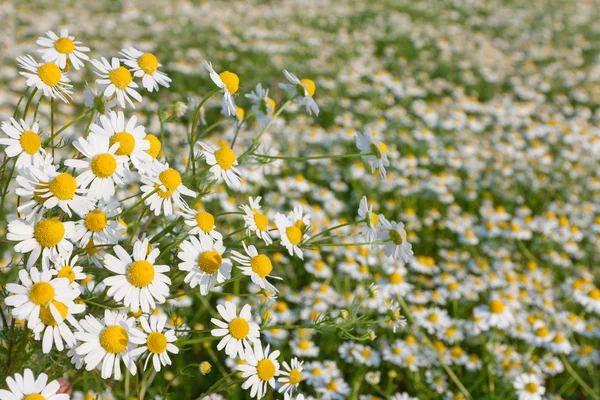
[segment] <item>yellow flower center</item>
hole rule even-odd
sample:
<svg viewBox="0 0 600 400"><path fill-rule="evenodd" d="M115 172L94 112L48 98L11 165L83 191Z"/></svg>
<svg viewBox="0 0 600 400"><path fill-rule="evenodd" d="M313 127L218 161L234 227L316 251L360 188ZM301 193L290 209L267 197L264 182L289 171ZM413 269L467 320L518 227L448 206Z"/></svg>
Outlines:
<svg viewBox="0 0 600 400"><path fill-rule="evenodd" d="M227 170L233 165L236 160L236 156L233 150L227 147L223 147L213 153L215 157L217 163L222 169Z"/></svg>
<svg viewBox="0 0 600 400"><path fill-rule="evenodd" d="M372 213L370 219L371 225L373 226L377 225L379 221L379 217L376 213Z"/></svg>
<svg viewBox="0 0 600 400"><path fill-rule="evenodd" d="M254 212L254 216L253 218L258 230L262 232L264 232L267 230L269 222L268 218L263 214L255 210Z"/></svg>
<svg viewBox="0 0 600 400"><path fill-rule="evenodd" d="M37 241L42 247L49 248L55 246L63 239L65 232L65 228L62 222L57 219L50 219L46 220L42 220L37 223L34 229L34 237Z"/></svg>
<svg viewBox="0 0 600 400"><path fill-rule="evenodd" d="M537 393L538 391L538 386L536 383L532 382L531 382L525 385L525 387L526 391L530 393Z"/></svg>
<svg viewBox="0 0 600 400"><path fill-rule="evenodd" d="M338 385L336 381L335 380L331 380L326 386L327 389L332 391L336 391L338 389Z"/></svg>
<svg viewBox="0 0 600 400"><path fill-rule="evenodd" d="M132 262L127 271L127 278L130 283L135 286L139 288L145 287L149 285L153 280L155 275L155 271L153 265L147 261L143 260Z"/></svg>
<svg viewBox="0 0 600 400"><path fill-rule="evenodd" d="M504 303L502 303L502 301L495 299L491 301L489 307L490 312L494 313L495 314L499 314L503 312L505 307Z"/></svg>
<svg viewBox="0 0 600 400"><path fill-rule="evenodd" d="M46 282L37 282L30 288L29 297L32 302L37 305L44 306L48 304L54 298L55 292L53 287L50 283Z"/></svg>
<svg viewBox="0 0 600 400"><path fill-rule="evenodd" d="M159 178L160 182L170 191L175 191L181 183L182 181L181 177L178 171L172 168L170 168L160 173Z"/></svg>
<svg viewBox="0 0 600 400"><path fill-rule="evenodd" d="M125 156L129 156L133 152L135 145L135 138L130 133L126 132L120 132L113 135L110 139L110 144L111 148L117 142L120 144L118 149L116 150L115 154Z"/></svg>
<svg viewBox="0 0 600 400"><path fill-rule="evenodd" d="M294 369L290 371L289 378L289 384L294 385L298 384L301 382L302 378L301 372L296 369Z"/></svg>
<svg viewBox="0 0 600 400"><path fill-rule="evenodd" d="M295 246L296 245L301 241L302 237L302 233L300 229L298 227L294 226L289 226L291 227L286 228L286 235L291 244Z"/></svg>
<svg viewBox="0 0 600 400"><path fill-rule="evenodd" d="M148 335L147 344L149 351L155 354L159 354L163 353L166 349L168 341L166 337L163 333L159 332L153 332Z"/></svg>
<svg viewBox="0 0 600 400"><path fill-rule="evenodd" d="M221 254L218 252L213 250L209 250L204 252L199 256L198 261L198 265L201 270L206 273L211 275L217 272L221 266L222 260Z"/></svg>
<svg viewBox="0 0 600 400"><path fill-rule="evenodd" d="M439 318L437 314L435 313L433 313L429 315L427 319L431 322L434 323L438 322Z"/></svg>
<svg viewBox="0 0 600 400"><path fill-rule="evenodd" d="M269 258L265 255L260 254L251 258L250 263L253 272L257 274L259 277L264 279L272 270L272 264Z"/></svg>
<svg viewBox="0 0 600 400"><path fill-rule="evenodd" d="M45 325L56 326L57 322L53 316L49 305L40 308L40 319ZM60 314L63 319L67 317L68 311L67 306L60 302L52 300L52 303L57 310Z"/></svg>
<svg viewBox="0 0 600 400"><path fill-rule="evenodd" d="M316 88L315 82L310 79L302 79L300 82L303 84L306 90L311 97L314 95Z"/></svg>
<svg viewBox="0 0 600 400"><path fill-rule="evenodd" d="M117 167L117 163L115 158L112 154L104 153L103 154L99 154L93 157L91 163L90 162L91 169L95 176L102 178L106 178L112 175L116 171Z"/></svg>
<svg viewBox="0 0 600 400"><path fill-rule="evenodd" d="M55 63L48 62L38 67L37 73L42 82L48 86L53 87L57 85L61 78L61 72L59 67Z"/></svg>
<svg viewBox="0 0 600 400"><path fill-rule="evenodd" d="M402 236L401 235L399 231L392 229L389 232L389 237L392 243L398 246L400 246L403 242Z"/></svg>
<svg viewBox="0 0 600 400"><path fill-rule="evenodd" d="M234 94L238 91L239 87L239 78L236 74L229 71L225 71L221 73L220 72L219 76L229 92L232 94Z"/></svg>
<svg viewBox="0 0 600 400"><path fill-rule="evenodd" d="M215 224L215 220L213 215L210 213L203 211L202 212L198 212L195 216L195 220L197 224L197 225L203 232L208 233L212 231Z"/></svg>
<svg viewBox="0 0 600 400"><path fill-rule="evenodd" d="M23 397L23 400L46 400L46 398L40 394L30 394Z"/></svg>
<svg viewBox="0 0 600 400"><path fill-rule="evenodd" d="M403 277L400 273L396 272L395 272L391 274L388 279L389 283L394 285L399 284L403 282Z"/></svg>
<svg viewBox="0 0 600 400"><path fill-rule="evenodd" d="M155 158L159 155L161 148L161 144L159 140L156 136L152 134L149 134L145 136L145 138L150 144L150 148L144 151L147 153L153 157L151 158Z"/></svg>
<svg viewBox="0 0 600 400"><path fill-rule="evenodd" d="M36 154L39 150L41 146L41 139L39 135L29 130L25 130L21 135L19 141L22 148L24 152L31 155Z"/></svg>
<svg viewBox="0 0 600 400"><path fill-rule="evenodd" d="M304 350L308 350L310 347L310 341L306 339L302 339L304 340L299 341L298 346L300 349Z"/></svg>
<svg viewBox="0 0 600 400"><path fill-rule="evenodd" d="M106 328L100 333L99 340L100 344L107 352L115 354L119 354L127 348L128 342L128 333L122 326L118 325L114 325Z"/></svg>
<svg viewBox="0 0 600 400"><path fill-rule="evenodd" d="M238 317L232 320L229 324L229 331L232 337L238 340L241 340L247 337L250 329L248 322L243 318Z"/></svg>
<svg viewBox="0 0 600 400"><path fill-rule="evenodd" d="M133 80L132 76L128 69L122 66L110 71L108 77L111 82L117 89L121 90L125 90Z"/></svg>
<svg viewBox="0 0 600 400"><path fill-rule="evenodd" d="M367 358L371 358L372 354L371 350L367 348L365 348L361 353L363 357Z"/></svg>
<svg viewBox="0 0 600 400"><path fill-rule="evenodd" d="M75 46L74 42L70 39L66 37L65 37L58 39L55 43L55 49L60 53L65 54L69 54L73 52L75 48Z"/></svg>
<svg viewBox="0 0 600 400"><path fill-rule="evenodd" d="M58 278L67 278L71 284L72 283L73 283L76 275L71 266L67 265L62 268L61 269L57 275Z"/></svg>
<svg viewBox="0 0 600 400"><path fill-rule="evenodd" d="M588 297L589 297L594 300L600 300L600 289L596 288L595 288L588 292Z"/></svg>
<svg viewBox="0 0 600 400"><path fill-rule="evenodd" d="M275 375L276 369L274 363L269 359L264 359L259 361L256 368L257 370L257 374L260 379L264 381L269 381Z"/></svg>
<svg viewBox="0 0 600 400"><path fill-rule="evenodd" d="M546 327L542 327L535 330L535 332L536 336L541 337L545 337L549 335L549 331Z"/></svg>
<svg viewBox="0 0 600 400"><path fill-rule="evenodd" d="M76 181L74 177L66 173L61 173L49 182L49 190L60 200L68 200L72 199L75 193L77 185Z"/></svg>
<svg viewBox="0 0 600 400"><path fill-rule="evenodd" d="M106 217L105 213L99 210L96 210L89 212L85 218L85 224L88 229L93 232L99 232L103 230L106 226L108 222L107 215Z"/></svg>
<svg viewBox="0 0 600 400"><path fill-rule="evenodd" d="M157 189L156 195L157 193L159 197L164 198L168 198L172 197L172 191L168 189L164 191L160 189L159 190L160 186L159 184L155 184L153 188Z"/></svg>
<svg viewBox="0 0 600 400"><path fill-rule="evenodd" d="M159 63L157 58L154 54L150 53L146 53L138 58L137 62L139 67L147 74L151 75L155 72L158 67Z"/></svg>

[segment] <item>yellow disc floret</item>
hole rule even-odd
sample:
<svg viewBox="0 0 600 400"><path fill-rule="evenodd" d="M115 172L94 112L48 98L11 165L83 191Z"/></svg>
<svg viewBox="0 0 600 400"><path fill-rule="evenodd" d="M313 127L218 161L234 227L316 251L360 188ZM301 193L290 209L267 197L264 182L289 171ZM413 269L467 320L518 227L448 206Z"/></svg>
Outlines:
<svg viewBox="0 0 600 400"><path fill-rule="evenodd" d="M73 283L75 279L76 275L71 266L67 265L66 265L61 268L57 275L58 278L67 278L71 284L72 283Z"/></svg>
<svg viewBox="0 0 600 400"><path fill-rule="evenodd" d="M149 351L155 354L159 354L163 353L166 349L168 341L166 337L163 333L159 332L153 332L148 335L147 344Z"/></svg>
<svg viewBox="0 0 600 400"><path fill-rule="evenodd" d="M117 89L121 90L125 90L133 80L132 76L130 72L127 68L121 66L109 72L108 77L111 82Z"/></svg>
<svg viewBox="0 0 600 400"><path fill-rule="evenodd" d="M239 87L239 78L236 74L229 71L225 71L221 73L220 72L219 76L229 92L232 94L234 94L238 91Z"/></svg>
<svg viewBox="0 0 600 400"><path fill-rule="evenodd" d="M174 191L178 188L182 181L179 172L172 168L170 168L160 173L159 178L160 182L170 191Z"/></svg>
<svg viewBox="0 0 600 400"><path fill-rule="evenodd" d="M243 318L238 317L233 319L229 324L228 328L230 333L232 337L238 340L242 340L242 339L246 338L250 330L248 322Z"/></svg>
<svg viewBox="0 0 600 400"><path fill-rule="evenodd" d="M40 312L40 319L45 325L56 326L57 322L52 314L51 309L49 303L46 307L41 307ZM52 300L52 304L60 314L63 320L65 319L68 313L68 309L67 306L60 302Z"/></svg>
<svg viewBox="0 0 600 400"><path fill-rule="evenodd" d="M55 49L60 53L64 54L68 54L72 53L75 49L75 45L73 41L69 38L68 37L64 37L57 40L56 39L55 45Z"/></svg>
<svg viewBox="0 0 600 400"><path fill-rule="evenodd" d="M276 368L273 362L269 359L263 359L258 362L256 368L258 377L264 381L269 381L275 374Z"/></svg>
<svg viewBox="0 0 600 400"><path fill-rule="evenodd" d="M60 200L68 200L72 199L75 193L77 187L77 183L74 177L66 173L61 173L49 182L49 190Z"/></svg>
<svg viewBox="0 0 600 400"><path fill-rule="evenodd" d="M127 278L130 283L136 287L140 288L148 286L152 282L154 278L155 274L154 266L149 262L144 260L140 260L132 263L129 267L127 271Z"/></svg>
<svg viewBox="0 0 600 400"><path fill-rule="evenodd" d="M46 282L37 282L30 288L29 297L34 304L42 306L46 306L50 301L54 299L55 292L53 287L50 283Z"/></svg>
<svg viewBox="0 0 600 400"><path fill-rule="evenodd" d="M490 312L497 314L501 314L504 310L505 306L503 302L499 300L495 299L491 301L489 307Z"/></svg>
<svg viewBox="0 0 600 400"><path fill-rule="evenodd" d="M254 216L253 218L258 230L262 232L264 232L267 230L269 222L268 218L263 214L255 210L254 212Z"/></svg>
<svg viewBox="0 0 600 400"><path fill-rule="evenodd" d="M127 132L120 132L113 135L110 139L110 146L112 147L115 143L119 143L119 147L114 154L125 156L131 155L134 149L135 145L135 139L131 133Z"/></svg>
<svg viewBox="0 0 600 400"><path fill-rule="evenodd" d="M296 369L292 369L290 372L289 377L289 384L291 385L295 385L301 382L302 378L302 376L301 372Z"/></svg>
<svg viewBox="0 0 600 400"><path fill-rule="evenodd" d="M93 157L90 164L92 172L99 178L106 178L112 175L116 171L117 167L117 163L115 157L111 154L107 153L103 153L97 155Z"/></svg>
<svg viewBox="0 0 600 400"><path fill-rule="evenodd" d="M40 394L30 394L23 397L23 400L46 400L46 398Z"/></svg>
<svg viewBox="0 0 600 400"><path fill-rule="evenodd" d="M204 233L208 233L212 231L214 226L215 222L214 216L210 213L203 211L199 212L195 215L195 220L197 224L198 228L200 228Z"/></svg>
<svg viewBox="0 0 600 400"><path fill-rule="evenodd" d="M59 67L55 63L48 62L38 67L37 73L42 82L48 86L54 87L58 84L60 80L62 75Z"/></svg>
<svg viewBox="0 0 600 400"><path fill-rule="evenodd" d="M146 53L138 58L137 62L139 67L147 74L151 75L155 72L159 65L159 61L155 55L151 53Z"/></svg>
<svg viewBox="0 0 600 400"><path fill-rule="evenodd" d="M108 221L106 214L100 210L94 210L89 212L85 218L85 224L88 229L93 232L99 232L103 230L107 225Z"/></svg>
<svg viewBox="0 0 600 400"><path fill-rule="evenodd" d="M145 136L145 138L150 144L150 148L144 151L147 153L154 158L155 158L159 155L161 148L161 144L159 140L156 136L152 134L149 134Z"/></svg>
<svg viewBox="0 0 600 400"><path fill-rule="evenodd" d="M198 265L201 270L206 273L211 275L217 272L221 266L222 262L222 258L220 253L211 249L200 254L198 258Z"/></svg>
<svg viewBox="0 0 600 400"><path fill-rule="evenodd" d="M43 247L48 248L56 246L63 238L65 233L65 228L62 222L57 219L50 219L46 220L42 220L37 223L34 228L34 237L39 244Z"/></svg>
<svg viewBox="0 0 600 400"><path fill-rule="evenodd" d="M316 90L316 86L314 82L310 79L303 79L299 82L301 82L309 96L313 96Z"/></svg>
<svg viewBox="0 0 600 400"><path fill-rule="evenodd" d="M292 245L296 245L301 242L302 237L302 233L300 229L296 226L291 226L287 228L286 229L286 235L288 239Z"/></svg>
<svg viewBox="0 0 600 400"><path fill-rule="evenodd" d="M106 328L102 331L99 337L99 341L101 346L109 353L118 354L122 352L126 349L129 342L128 332L120 325L114 325Z"/></svg>
<svg viewBox="0 0 600 400"><path fill-rule="evenodd" d="M236 156L233 150L228 147L223 147L216 151L215 151L214 155L217 163L222 169L227 170L232 167L232 166L236 160Z"/></svg>
<svg viewBox="0 0 600 400"><path fill-rule="evenodd" d="M257 274L260 278L264 278L269 275L272 270L272 264L269 258L265 255L259 254L259 255L252 257L250 261L250 265L253 272Z"/></svg>
<svg viewBox="0 0 600 400"><path fill-rule="evenodd" d="M41 139L39 135L29 130L25 130L21 135L19 139L20 145L24 152L31 155L36 154L40 150L41 144Z"/></svg>

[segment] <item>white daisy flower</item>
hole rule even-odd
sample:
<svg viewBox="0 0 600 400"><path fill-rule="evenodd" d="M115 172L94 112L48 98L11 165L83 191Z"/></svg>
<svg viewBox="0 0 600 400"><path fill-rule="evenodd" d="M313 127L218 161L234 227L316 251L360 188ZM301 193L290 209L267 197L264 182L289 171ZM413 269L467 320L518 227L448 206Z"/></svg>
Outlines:
<svg viewBox="0 0 600 400"><path fill-rule="evenodd" d="M159 89L159 84L167 88L170 86L171 79L164 73L157 69L162 66L155 55L151 53L144 53L132 47L129 47L121 50L120 54L126 59L122 59L123 63L130 67L135 77L142 77L142 84L149 92L158 91Z"/></svg>
<svg viewBox="0 0 600 400"><path fill-rule="evenodd" d="M238 370L242 372L242 378L247 380L242 384L242 389L246 389L250 388L250 397L255 397L259 399L263 398L266 393L268 385L275 389L275 379L279 374L279 362L276 360L281 352L275 351L269 354L270 345L267 345L263 352L261 341L256 341L253 348L246 349L245 364L238 365Z"/></svg>
<svg viewBox="0 0 600 400"><path fill-rule="evenodd" d="M158 217L162 210L165 216L173 215L173 204L183 209L189 208L181 196L183 195L188 196L195 197L197 194L182 184L182 179L180 174L177 170L170 168L168 163L164 164L157 162L141 176L142 185L141 187L142 195L145 199L144 202Z"/></svg>
<svg viewBox="0 0 600 400"><path fill-rule="evenodd" d="M113 376L115 380L119 380L121 376L121 360L132 375L137 373L135 360L130 353L137 348L137 344L130 340L134 330L139 330L135 326L135 317L128 318L125 311L117 312L109 310L105 310L104 318L100 320L90 315L79 321L83 330L75 333L76 339L80 341L75 350L75 356L84 356L83 360L86 365L86 370L90 371L101 364L101 375L104 380ZM137 331L135 336L140 336Z"/></svg>
<svg viewBox="0 0 600 400"><path fill-rule="evenodd" d="M38 50L44 60L48 62L55 62L62 70L68 70L71 66L77 70L85 65L82 60L89 60L89 57L84 53L90 51L89 47L82 46L82 42L74 40L74 36L69 36L68 29L62 29L59 36L52 31L47 31L46 34L49 37L39 37L35 43L44 48Z"/></svg>
<svg viewBox="0 0 600 400"><path fill-rule="evenodd" d="M7 376L6 383L10 390L0 389L0 400L67 400L70 398L69 394L59 394L57 393L60 388L60 384L56 379L47 384L48 376L42 372L36 379L31 370L27 368L22 375L17 372L14 377Z"/></svg>
<svg viewBox="0 0 600 400"><path fill-rule="evenodd" d="M225 71L219 74L217 74L213 68L211 63L205 60L203 61L203 65L209 72L211 78L216 85L220 88L229 113L229 117L237 114L233 97L239 88L239 78L236 74L229 71Z"/></svg>
<svg viewBox="0 0 600 400"><path fill-rule="evenodd" d="M279 292L272 284L267 281L267 277L281 280L282 278L268 275L272 272L272 263L268 256L258 253L257 249L253 245L247 246L242 242L244 248L247 255L242 254L234 250L232 252L232 258L244 266L237 266L245 276L250 276L252 281L263 289L275 293Z"/></svg>
<svg viewBox="0 0 600 400"><path fill-rule="evenodd" d="M275 103L273 99L269 98L268 94L269 90L262 87L261 83L257 83L255 90L250 93L245 95L245 97L251 100L253 104L251 107L251 111L256 111L256 115L255 117L260 127L263 128L269 123L275 109Z"/></svg>
<svg viewBox="0 0 600 400"><path fill-rule="evenodd" d="M42 147L42 139L39 132L39 126L37 122L30 126L28 123L23 120L18 121L13 118L8 122L2 122L1 129L9 138L0 138L0 145L6 146L5 153L7 157L18 157L16 161L16 168L20 169L32 165L40 165L46 152Z"/></svg>
<svg viewBox="0 0 600 400"><path fill-rule="evenodd" d="M365 223L363 227L363 234L367 242L373 242L377 240L377 227L379 220L378 214L372 212L373 206L368 203L366 196L363 196L360 202L358 212L358 220L365 220Z"/></svg>
<svg viewBox="0 0 600 400"><path fill-rule="evenodd" d="M504 303L499 299L495 298L490 301L489 305L483 305L475 307L473 314L476 319L482 321L487 326L495 328L504 329L515 323L515 319L512 312L511 308Z"/></svg>
<svg viewBox="0 0 600 400"><path fill-rule="evenodd" d="M284 400L305 400L305 396L304 395L299 393L294 398L293 394L289 393L285 392L287 393L284 393Z"/></svg>
<svg viewBox="0 0 600 400"><path fill-rule="evenodd" d="M220 181L224 180L228 187L239 188L241 181L240 171L236 167L238 164L237 158L235 152L227 146L219 148L210 144L202 142L196 142L195 149L197 155L203 155L207 163L211 167L209 170L213 175L214 179Z"/></svg>
<svg viewBox="0 0 600 400"><path fill-rule="evenodd" d="M219 313L225 322L215 318L210 321L219 327L210 331L213 337L223 337L220 341L217 347L219 351L225 349L225 353L231 358L235 358L238 356L243 360L245 356L246 349L250 349L250 344L259 340L260 336L259 326L255 323L251 321L251 306L247 303L241 310L239 316L237 315L235 302L226 301L224 305L218 304L217 309Z"/></svg>
<svg viewBox="0 0 600 400"><path fill-rule="evenodd" d="M196 234L202 237L207 236L216 241L222 241L222 234L216 231L215 218L211 213L201 210L193 210L186 205L183 209L182 216L186 225L187 225L193 228L188 232L193 235Z"/></svg>
<svg viewBox="0 0 600 400"><path fill-rule="evenodd" d="M291 256L295 254L301 259L303 259L303 253L301 249L298 245L303 239L303 231L284 215L278 212L275 216L275 223L280 234L281 245L286 248Z"/></svg>
<svg viewBox="0 0 600 400"><path fill-rule="evenodd" d="M131 332L130 340L141 345L130 354L134 357L147 352L146 360L144 364L144 371L147 367L148 363L152 358L153 365L156 372L160 371L161 366L171 365L171 360L168 353L178 354L179 350L174 343L177 339L174 329L165 330L165 326L167 322L167 316L163 314L158 316L152 315L148 319L144 316L140 317L139 322L143 330L135 330Z"/></svg>
<svg viewBox="0 0 600 400"><path fill-rule="evenodd" d="M116 142L120 144L115 153L118 156L126 156L138 170L144 170L144 165L152 161L152 157L147 152L150 148L150 142L144 138L146 135L144 126L140 125L136 126L137 120L137 116L132 116L126 123L123 111L116 112L112 111L108 116L101 115L98 121L90 126L90 131L100 136L105 136L109 138L109 146L113 146Z"/></svg>
<svg viewBox="0 0 600 400"><path fill-rule="evenodd" d="M37 63L33 57L27 55L16 58L20 66L25 70L18 73L27 78L26 84L30 87L34 86L39 90L41 90L46 97L59 98L67 104L72 97L72 86L70 80L57 64L51 62L41 63Z"/></svg>
<svg viewBox="0 0 600 400"><path fill-rule="evenodd" d="M380 176L386 178L386 169L390 164L386 154L387 150L387 146L382 142L376 143L372 136L372 132L368 127L363 135L358 131L355 140L358 148L364 156L371 167L372 173L379 171Z"/></svg>
<svg viewBox="0 0 600 400"><path fill-rule="evenodd" d="M63 222L56 218L47 219L38 217L31 221L27 221L23 219L12 216L8 216L8 230L7 239L20 242L13 247L17 253L30 253L28 257L26 267L29 269L42 255L42 267L45 269L49 268L50 261L56 260L59 254L64 254L72 252L73 246L69 239L76 241L77 239L74 222L69 221Z"/></svg>
<svg viewBox="0 0 600 400"><path fill-rule="evenodd" d="M195 236L190 236L189 239L181 243L178 258L184 262L178 264L180 270L189 272L183 280L193 288L199 285L201 295L207 295L210 290L212 290L217 283L221 283L230 278L232 265L229 259L221 257L226 249L220 241L214 242L209 237L201 237L199 241Z"/></svg>
<svg viewBox="0 0 600 400"><path fill-rule="evenodd" d="M131 73L128 69L120 65L120 60L116 57L112 58L111 63L102 56L100 60L92 59L91 62L97 70L95 72L100 78L95 81L104 88L102 90L104 96L110 98L116 93L118 101L122 108L126 108L125 101L130 104L132 108L135 108L130 96L139 102L143 101L141 95L135 89L139 86L133 80Z"/></svg>
<svg viewBox="0 0 600 400"><path fill-rule="evenodd" d="M516 377L513 385L517 392L518 400L542 400L545 392L545 388L539 380L534 374L523 374Z"/></svg>
<svg viewBox="0 0 600 400"><path fill-rule="evenodd" d="M83 271L83 267L75 265L79 259L78 255L74 255L68 254L59 255L57 261L53 263L51 271L52 274L57 276L57 278L64 278L68 279L71 287L75 289L79 287L78 281L86 279L87 275Z"/></svg>
<svg viewBox="0 0 600 400"><path fill-rule="evenodd" d="M271 244L273 241L269 233L269 221L267 216L261 212L261 205L260 207L261 196L254 198L249 197L249 205L243 205L239 207L245 212L244 218L245 224L249 236L251 232L255 232L256 236L264 241L267 246Z"/></svg>
<svg viewBox="0 0 600 400"><path fill-rule="evenodd" d="M405 263L410 263L413 259L414 254L412 250L412 245L407 240L407 235L402 222L389 221L382 215L380 214L378 226L379 231L377 232L378 239L384 241L385 254L387 256Z"/></svg>
<svg viewBox="0 0 600 400"><path fill-rule="evenodd" d="M120 145L119 143L110 144L108 136L100 135L90 133L87 139L82 137L79 138L73 142L73 146L84 156L84 159L70 159L65 161L64 164L69 167L73 167L78 170L84 170L76 179L78 184L85 188L89 188L88 196L94 199L103 199L107 202L115 196L115 185L124 186L124 178L127 171L127 165L128 157L117 155L116 152Z"/></svg>
<svg viewBox="0 0 600 400"><path fill-rule="evenodd" d="M284 368L280 370L280 378L277 379L282 385L279 389L280 393L290 394L296 389L297 389L302 379L303 362L300 362L297 357L294 357L289 365L285 360L282 364Z"/></svg>
<svg viewBox="0 0 600 400"><path fill-rule="evenodd" d="M283 72L286 78L291 83L279 83L279 87L295 96L294 99L295 103L306 108L306 110L310 115L314 113L317 117L319 114L319 108L313 98L316 88L315 83L309 79L299 79L293 74L285 70Z"/></svg>
<svg viewBox="0 0 600 400"><path fill-rule="evenodd" d="M160 304L164 303L169 293L169 285L171 281L165 274L170 268L166 265L155 265L154 263L160 252L159 248L155 248L147 254L149 249L149 239L147 238L142 241L136 241L133 247L132 258L119 244L113 248L117 257L107 254L103 260L105 268L119 275L106 278L103 282L109 288L107 294L117 302L123 301L124 305L130 308L132 312L137 312L140 308L145 314L156 308L156 300Z"/></svg>
<svg viewBox="0 0 600 400"><path fill-rule="evenodd" d="M100 89L104 89L101 85L99 88L96 84L94 88L91 88L86 82L86 85L83 93L83 97L84 105L88 108L92 108L101 115L109 115L113 107L117 106L117 99L112 99L105 96Z"/></svg>
<svg viewBox="0 0 600 400"><path fill-rule="evenodd" d="M90 244L97 245L116 244L123 236L126 229L124 225L114 218L120 214L122 210L118 201L114 200L107 202L101 199L90 211L82 215L82 220L76 222L76 229L78 234L81 238L78 245L83 248Z"/></svg>

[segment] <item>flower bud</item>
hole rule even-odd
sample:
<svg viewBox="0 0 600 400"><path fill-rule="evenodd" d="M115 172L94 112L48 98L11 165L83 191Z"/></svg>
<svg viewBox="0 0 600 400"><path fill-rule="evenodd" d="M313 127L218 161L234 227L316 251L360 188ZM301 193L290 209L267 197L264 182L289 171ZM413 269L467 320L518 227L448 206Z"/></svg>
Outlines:
<svg viewBox="0 0 600 400"><path fill-rule="evenodd" d="M206 361L205 361L201 363L199 367L199 370L202 375L206 375L211 372L212 367L210 363Z"/></svg>

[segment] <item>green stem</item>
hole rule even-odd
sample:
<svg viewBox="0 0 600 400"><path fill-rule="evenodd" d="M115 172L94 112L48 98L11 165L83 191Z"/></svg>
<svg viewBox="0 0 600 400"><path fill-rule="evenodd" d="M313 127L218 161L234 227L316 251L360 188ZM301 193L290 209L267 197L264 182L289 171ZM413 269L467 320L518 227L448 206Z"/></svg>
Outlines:
<svg viewBox="0 0 600 400"><path fill-rule="evenodd" d="M566 358L562 353L560 357L570 375L574 378L589 396L595 400L600 400L600 395L594 392L592 388L588 385L574 369L571 365Z"/></svg>

